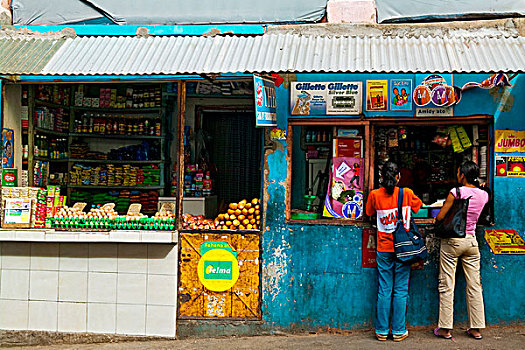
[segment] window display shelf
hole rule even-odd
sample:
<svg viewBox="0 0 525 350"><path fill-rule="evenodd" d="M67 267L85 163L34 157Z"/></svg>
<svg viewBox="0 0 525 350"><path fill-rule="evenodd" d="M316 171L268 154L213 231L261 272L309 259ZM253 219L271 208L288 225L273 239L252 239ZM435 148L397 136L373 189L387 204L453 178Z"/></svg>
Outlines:
<svg viewBox="0 0 525 350"><path fill-rule="evenodd" d="M50 229L0 229L0 241L38 242L66 242L87 243L91 242L104 243L116 242L121 243L166 243L177 244L178 240L178 235L177 231L132 230L113 230L105 232L99 232L95 231L91 232L61 231Z"/></svg>

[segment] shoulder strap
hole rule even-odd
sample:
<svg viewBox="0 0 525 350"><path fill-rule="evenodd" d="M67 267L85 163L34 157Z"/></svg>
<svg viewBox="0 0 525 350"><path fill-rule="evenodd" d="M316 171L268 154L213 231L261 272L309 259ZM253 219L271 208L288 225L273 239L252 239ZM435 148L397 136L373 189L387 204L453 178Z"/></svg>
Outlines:
<svg viewBox="0 0 525 350"><path fill-rule="evenodd" d="M457 199L461 199L461 197L460 188L458 187L456 187L456 197Z"/></svg>
<svg viewBox="0 0 525 350"><path fill-rule="evenodd" d="M403 188L399 187L398 200L398 220L402 220L400 221L403 222L402 208L403 198Z"/></svg>

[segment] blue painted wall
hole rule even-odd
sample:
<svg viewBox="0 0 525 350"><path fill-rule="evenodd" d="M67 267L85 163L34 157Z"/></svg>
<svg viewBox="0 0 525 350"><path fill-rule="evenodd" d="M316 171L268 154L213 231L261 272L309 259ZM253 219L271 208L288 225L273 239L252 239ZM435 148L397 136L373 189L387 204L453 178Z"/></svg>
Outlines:
<svg viewBox="0 0 525 350"><path fill-rule="evenodd" d="M361 268L361 228L349 226L311 225L287 224L284 217L285 206L286 156L285 142L279 142L274 150L267 151L265 160L268 181L266 192L267 200L267 220L262 242L263 270L263 318L269 326L287 329L312 329L332 327L346 329L373 327L377 286L375 269ZM525 324L525 280L522 276L525 269L525 256L504 256L492 254L483 238L479 236L482 259L482 275L487 321L489 325L515 323ZM522 74L512 79L512 88L487 90L475 89L465 92L459 105L455 107L455 116L482 114L494 115L496 129L525 130L525 79ZM439 243L433 239L429 245L431 256L424 269L412 271L410 286L408 321L411 326L436 325L438 312L438 299L437 284ZM525 231L525 185L525 178L494 178L496 228L513 228L522 235ZM364 81L368 79L381 79L402 78L417 79L415 75L313 74L299 74L288 78L292 81ZM277 88L278 128L286 128L289 116L289 100L290 92L286 83ZM467 320L464 290L465 286L464 277L459 277L456 289L455 320L462 323ZM454 85L460 86L469 81L483 81L488 75L454 75ZM388 114L412 118L409 114L396 113ZM379 113L364 113L370 116Z"/></svg>

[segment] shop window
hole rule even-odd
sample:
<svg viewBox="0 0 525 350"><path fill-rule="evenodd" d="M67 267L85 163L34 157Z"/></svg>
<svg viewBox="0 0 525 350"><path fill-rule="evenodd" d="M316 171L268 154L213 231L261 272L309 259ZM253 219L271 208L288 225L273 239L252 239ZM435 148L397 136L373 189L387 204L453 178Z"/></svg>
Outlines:
<svg viewBox="0 0 525 350"><path fill-rule="evenodd" d="M262 129L255 128L255 115L250 105L236 105L232 102L231 106L195 106L196 113L187 121L185 141L185 158L182 217L182 228L186 230L260 230L262 212L260 202L261 187Z"/></svg>
<svg viewBox="0 0 525 350"><path fill-rule="evenodd" d="M400 186L409 187L421 198L424 204L439 208L451 189L457 185L456 173L459 165L466 160L472 160L480 166L480 182L487 182L489 158L489 126L485 124L473 125L412 125L378 126L374 128L375 164L374 188L378 188L381 175L380 170L383 164L389 160L396 162L400 169L401 175Z"/></svg>
<svg viewBox="0 0 525 350"><path fill-rule="evenodd" d="M308 125L300 124L290 126L291 136L291 143L288 150L291 154L291 162L288 166L291 174L289 172L290 194L287 209L287 218L293 220L320 220L337 223L362 221L364 217L363 206L368 184L367 173L367 139L365 135L368 125L354 124L336 126L327 124Z"/></svg>
<svg viewBox="0 0 525 350"><path fill-rule="evenodd" d="M472 160L480 166L480 181L490 186L490 117L482 116L464 117L462 125L455 120L445 119L399 121L383 119L364 121L333 120L333 123L324 123L320 120L291 120L288 129L288 191L286 199L286 218L292 222L296 220L341 224L355 224L368 219L364 215L363 210L369 190L380 187L381 169L384 163L390 159L400 166L401 176L400 186L412 188L426 206L414 216L421 222L430 222L442 205L448 193L457 183L456 173L459 165L466 160Z"/></svg>

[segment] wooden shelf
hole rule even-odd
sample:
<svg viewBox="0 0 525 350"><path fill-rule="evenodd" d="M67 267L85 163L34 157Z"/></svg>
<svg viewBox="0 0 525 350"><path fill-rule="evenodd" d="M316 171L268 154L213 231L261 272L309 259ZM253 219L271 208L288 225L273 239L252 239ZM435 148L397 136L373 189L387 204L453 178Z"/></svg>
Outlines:
<svg viewBox="0 0 525 350"><path fill-rule="evenodd" d="M50 135L65 137L69 136L68 135L68 133L60 132L55 131L42 128L36 127L34 129L35 132L42 133Z"/></svg>
<svg viewBox="0 0 525 350"><path fill-rule="evenodd" d="M71 106L67 105L63 105L51 102L35 99L35 104L42 106L50 107L55 108L68 108Z"/></svg>
<svg viewBox="0 0 525 350"><path fill-rule="evenodd" d="M74 110L85 111L94 111L99 112L116 113L120 112L123 113L151 113L160 112L162 109L162 107L137 108L107 108L95 107L75 106L70 106L70 108Z"/></svg>
<svg viewBox="0 0 525 350"><path fill-rule="evenodd" d="M67 187L71 188L84 189L119 189L140 190L155 190L164 189L164 186L111 186L105 186L83 185L70 185Z"/></svg>
<svg viewBox="0 0 525 350"><path fill-rule="evenodd" d="M108 160L110 159L105 160L101 159L102 160L92 159L86 159L73 158L69 159L70 162L79 163L90 163L111 164L153 164L162 163L165 161L161 160L145 160L141 161L137 160Z"/></svg>
<svg viewBox="0 0 525 350"><path fill-rule="evenodd" d="M63 163L67 163L68 161L68 159L52 159L44 157L34 157L34 160L43 161L52 162Z"/></svg>
<svg viewBox="0 0 525 350"><path fill-rule="evenodd" d="M69 133L69 136L74 137L79 137L100 138L122 139L162 139L166 136L162 136L140 135L131 135L109 134L104 134L82 133Z"/></svg>

